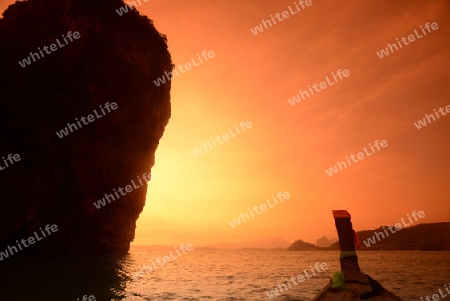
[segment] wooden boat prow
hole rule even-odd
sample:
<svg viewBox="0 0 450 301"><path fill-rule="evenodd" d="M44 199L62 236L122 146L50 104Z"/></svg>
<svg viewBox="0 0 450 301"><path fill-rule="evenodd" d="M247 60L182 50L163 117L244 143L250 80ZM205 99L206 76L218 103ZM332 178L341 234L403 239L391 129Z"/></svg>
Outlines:
<svg viewBox="0 0 450 301"><path fill-rule="evenodd" d="M344 210L333 210L333 216L335 220L336 228L338 233L341 252L340 260L341 264L341 269L344 273L345 282L345 286L344 290L335 292L331 291L332 280L312 301L354 301L359 300L382 301L403 301L399 297L385 289L381 284L367 275L362 273L359 267L358 261L355 250L355 234L352 227L351 218L350 214Z"/></svg>
<svg viewBox="0 0 450 301"><path fill-rule="evenodd" d="M368 288L363 286L362 288L360 284L354 284L346 283L344 291L336 292L330 292L331 282L312 300L315 301L348 301L363 300L365 299L360 299L361 291L366 291ZM401 301L403 300L387 290L383 288L383 291L380 292L378 296L374 296L369 298L365 300L374 301Z"/></svg>

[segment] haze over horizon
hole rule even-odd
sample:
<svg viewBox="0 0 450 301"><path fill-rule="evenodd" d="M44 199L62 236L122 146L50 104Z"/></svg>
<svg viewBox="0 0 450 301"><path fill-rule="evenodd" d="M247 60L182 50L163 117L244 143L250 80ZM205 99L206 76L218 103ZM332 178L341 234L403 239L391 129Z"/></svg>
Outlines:
<svg viewBox="0 0 450 301"><path fill-rule="evenodd" d="M309 241L301 238L297 238L292 241L286 240L283 236L264 238L257 240L252 240L237 242L221 242L206 244L199 245L196 247L212 247L221 248L221 246L225 246L235 248L237 249L242 248L266 248L283 247L279 244L288 244L290 245L299 240L312 244L323 247L324 246L317 243L322 239L322 244L325 238L328 242L328 246L338 241L338 236L328 237L324 235L313 241ZM140 247L140 246L171 247L177 245L166 244L133 244L133 246ZM354 229L357 233L361 231L371 231L378 230L382 232L381 228L386 227L386 228L390 225L381 225L371 229ZM437 222L435 223L419 223L415 224L413 223L401 229L411 228L418 225L429 224L433 224L444 223L446 222ZM404 224L409 224L410 221L404 219ZM400 221L399 225L403 225L403 221ZM414 221L413 217L411 221Z"/></svg>

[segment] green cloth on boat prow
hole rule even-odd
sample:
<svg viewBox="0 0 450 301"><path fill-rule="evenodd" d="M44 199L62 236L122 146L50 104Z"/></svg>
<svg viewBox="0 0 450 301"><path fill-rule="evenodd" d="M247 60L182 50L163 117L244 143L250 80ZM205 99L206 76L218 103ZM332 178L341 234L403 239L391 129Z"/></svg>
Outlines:
<svg viewBox="0 0 450 301"><path fill-rule="evenodd" d="M355 251L341 251L340 254L340 259L342 259L348 257L355 257L357 256Z"/></svg>
<svg viewBox="0 0 450 301"><path fill-rule="evenodd" d="M344 290L345 286L345 282L344 273L341 269L341 271L337 272L334 273L332 277L332 281L331 288L330 286L331 291L335 292Z"/></svg>

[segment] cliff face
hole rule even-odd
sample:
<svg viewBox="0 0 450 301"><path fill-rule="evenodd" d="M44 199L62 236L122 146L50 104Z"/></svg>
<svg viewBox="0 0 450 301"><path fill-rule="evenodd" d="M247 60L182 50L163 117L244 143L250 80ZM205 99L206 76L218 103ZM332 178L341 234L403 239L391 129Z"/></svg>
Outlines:
<svg viewBox="0 0 450 301"><path fill-rule="evenodd" d="M0 65L2 77L0 93L0 157L6 158L0 160L0 196L0 252L17 240L26 239L48 224L56 224L59 231L20 252L61 253L126 253L134 237L136 221L144 205L147 186L136 188L98 210L93 204L120 187L125 188L133 179L139 187L138 179L154 165L154 153L170 117L170 82L158 87L152 81L173 68L165 37L157 31L150 20L133 11L120 16L114 11L125 4L120 0L30 0L12 5L4 13L0 23ZM78 129L61 138L57 134L70 123L78 124ZM45 54L24 67L20 63L32 53L39 53L39 49ZM19 154L20 161L8 161L7 154ZM116 109L106 109L106 102L118 104ZM66 35L72 31L72 42ZM89 114L95 115L94 119L87 120ZM50 49L51 44L56 44L57 48Z"/></svg>

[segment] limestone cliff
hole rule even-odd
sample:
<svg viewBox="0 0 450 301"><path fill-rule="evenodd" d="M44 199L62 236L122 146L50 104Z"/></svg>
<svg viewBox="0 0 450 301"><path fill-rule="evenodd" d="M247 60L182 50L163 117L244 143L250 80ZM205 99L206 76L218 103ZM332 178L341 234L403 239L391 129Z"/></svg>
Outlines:
<svg viewBox="0 0 450 301"><path fill-rule="evenodd" d="M12 154L20 154L20 162L1 161L0 182L0 250L5 250L8 245L16 245L15 240L26 239L47 224L57 224L58 232L20 252L59 253L126 253L134 237L136 221L144 206L147 186L136 189L99 210L92 204L119 187L124 187L144 173L149 173L155 161L154 154L170 117L170 82L158 87L152 81L173 68L165 37L156 30L151 20L134 10L121 16L114 11L125 4L120 0L30 0L11 5L4 13L0 23L0 66L2 76L0 94L0 158ZM107 102L116 102L118 108L60 139L55 133L84 116L92 114ZM58 40L63 45L63 36L70 32L78 31L80 37L57 49L24 67L18 62Z"/></svg>

